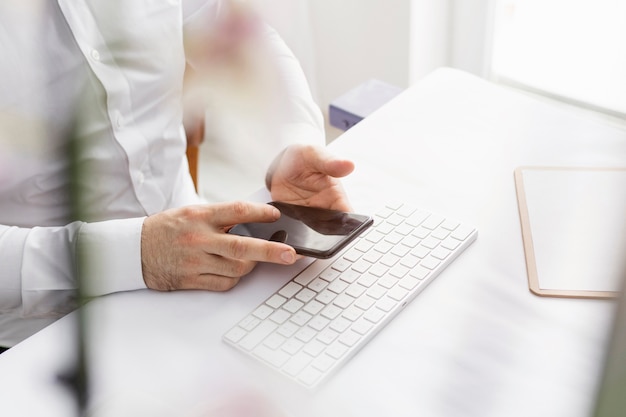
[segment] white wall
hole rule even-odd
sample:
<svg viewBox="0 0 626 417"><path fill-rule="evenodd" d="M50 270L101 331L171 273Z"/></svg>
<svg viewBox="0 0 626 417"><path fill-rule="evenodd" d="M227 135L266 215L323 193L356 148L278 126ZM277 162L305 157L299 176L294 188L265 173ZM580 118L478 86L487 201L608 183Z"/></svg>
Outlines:
<svg viewBox="0 0 626 417"><path fill-rule="evenodd" d="M402 87L407 87L409 78L409 57L408 52L410 24L409 20L410 0L310 0L314 45L316 52L316 70L320 92L320 102L325 105L337 96L371 78L375 78Z"/></svg>
<svg viewBox="0 0 626 417"><path fill-rule="evenodd" d="M489 30L488 21L492 0L250 0L279 32L300 60L308 77L316 99L324 112L333 99L368 79L373 78L404 88L415 82L438 67L451 66L485 76L485 54L488 50Z"/></svg>
<svg viewBox="0 0 626 417"><path fill-rule="evenodd" d="M325 113L333 99L370 78L375 78L403 88L409 86L410 0L250 0L261 12L267 21L275 27L300 60L313 90L315 99ZM329 135L338 134L329 129Z"/></svg>

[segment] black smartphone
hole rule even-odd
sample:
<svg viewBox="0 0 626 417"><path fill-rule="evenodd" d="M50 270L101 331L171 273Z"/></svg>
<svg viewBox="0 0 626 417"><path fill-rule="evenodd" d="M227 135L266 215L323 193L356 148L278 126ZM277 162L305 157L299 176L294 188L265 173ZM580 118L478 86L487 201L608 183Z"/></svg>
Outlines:
<svg viewBox="0 0 626 417"><path fill-rule="evenodd" d="M286 243L294 248L298 254L319 258L330 258L371 225L374 221L370 216L334 210L302 206L279 202L270 202L281 212L281 216L276 222L268 223L247 223L239 224L230 229L228 233Z"/></svg>

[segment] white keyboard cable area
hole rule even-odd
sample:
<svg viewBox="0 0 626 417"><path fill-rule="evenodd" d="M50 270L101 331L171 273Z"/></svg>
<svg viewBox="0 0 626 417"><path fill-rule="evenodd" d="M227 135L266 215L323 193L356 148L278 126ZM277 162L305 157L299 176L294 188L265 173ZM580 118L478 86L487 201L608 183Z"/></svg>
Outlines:
<svg viewBox="0 0 626 417"><path fill-rule="evenodd" d="M333 258L316 261L270 296L224 335L224 341L307 388L315 388L360 349L477 238L477 229L446 218L401 204L387 206L374 216L374 225Z"/></svg>

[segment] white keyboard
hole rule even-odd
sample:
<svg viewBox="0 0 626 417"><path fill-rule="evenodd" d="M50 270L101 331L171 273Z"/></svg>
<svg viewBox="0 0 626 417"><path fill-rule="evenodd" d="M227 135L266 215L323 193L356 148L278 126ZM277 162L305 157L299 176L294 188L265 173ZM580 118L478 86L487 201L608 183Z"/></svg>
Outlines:
<svg viewBox="0 0 626 417"><path fill-rule="evenodd" d="M476 239L477 230L444 217L398 204L387 206L374 216L374 224L340 253L330 259L317 260L272 295L224 335L224 341L308 388L314 388L358 351L410 301L420 292Z"/></svg>

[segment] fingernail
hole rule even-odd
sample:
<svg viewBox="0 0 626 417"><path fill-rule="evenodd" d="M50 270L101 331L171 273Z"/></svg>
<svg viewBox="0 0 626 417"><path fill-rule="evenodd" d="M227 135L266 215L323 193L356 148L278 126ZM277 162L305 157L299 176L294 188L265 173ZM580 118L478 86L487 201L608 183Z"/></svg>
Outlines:
<svg viewBox="0 0 626 417"><path fill-rule="evenodd" d="M285 251L281 253L281 259L286 263L290 264L295 262L295 256L293 252L291 251Z"/></svg>

